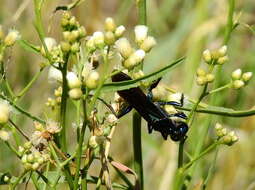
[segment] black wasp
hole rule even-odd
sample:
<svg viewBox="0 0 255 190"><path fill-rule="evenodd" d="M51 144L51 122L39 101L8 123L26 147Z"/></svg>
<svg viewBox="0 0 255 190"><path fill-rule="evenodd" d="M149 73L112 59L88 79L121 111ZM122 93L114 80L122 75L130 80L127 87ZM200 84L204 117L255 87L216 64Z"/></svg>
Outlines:
<svg viewBox="0 0 255 190"><path fill-rule="evenodd" d="M129 104L126 108L120 111L117 116L119 118L126 114L134 108L148 123L148 130L150 134L154 130L160 132L165 140L167 139L168 135L170 135L170 138L174 141L179 141L185 138L188 130L188 126L185 122L179 119L186 119L187 117L183 112L179 112L174 114L168 114L161 106L165 105L182 106L183 104L183 94L180 103L175 101L165 102L152 102L152 91L158 84L161 78L156 81L150 86L148 95L146 96L141 89L142 88L137 87L118 91L118 94ZM112 82L119 82L128 80L132 80L130 76L122 72L120 72L112 76Z"/></svg>

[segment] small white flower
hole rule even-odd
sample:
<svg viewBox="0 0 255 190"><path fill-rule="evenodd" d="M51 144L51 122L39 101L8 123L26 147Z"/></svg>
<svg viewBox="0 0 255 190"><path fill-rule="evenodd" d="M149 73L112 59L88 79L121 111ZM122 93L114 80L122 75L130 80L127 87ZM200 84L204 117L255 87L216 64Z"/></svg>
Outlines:
<svg viewBox="0 0 255 190"><path fill-rule="evenodd" d="M10 29L8 33L4 40L4 42L6 46L10 46L14 45L15 42L21 38L21 37L20 33L16 30L14 29Z"/></svg>
<svg viewBox="0 0 255 190"><path fill-rule="evenodd" d="M126 38L121 38L115 42L116 48L121 55L122 57L127 58L132 54L133 50L129 42Z"/></svg>
<svg viewBox="0 0 255 190"><path fill-rule="evenodd" d="M156 45L156 41L154 37L150 36L148 36L143 42L140 47L142 49L146 52L148 52Z"/></svg>
<svg viewBox="0 0 255 190"><path fill-rule="evenodd" d="M248 82L251 78L253 74L252 72L246 72L242 75L242 79L246 82Z"/></svg>
<svg viewBox="0 0 255 190"><path fill-rule="evenodd" d="M233 74L231 75L234 80L236 80L240 79L242 74L242 70L241 69L237 69L231 73Z"/></svg>
<svg viewBox="0 0 255 190"><path fill-rule="evenodd" d="M56 82L62 82L62 75L61 71L52 66L49 68L48 77L48 79L50 83L58 81Z"/></svg>
<svg viewBox="0 0 255 190"><path fill-rule="evenodd" d="M7 131L3 130L0 130L0 138L4 141L8 141L10 137L10 135Z"/></svg>
<svg viewBox="0 0 255 190"><path fill-rule="evenodd" d="M102 32L98 31L93 33L94 44L98 47L102 47L104 44L104 34Z"/></svg>
<svg viewBox="0 0 255 190"><path fill-rule="evenodd" d="M11 108L8 102L4 101L0 101L0 124L4 124L8 122L10 115Z"/></svg>
<svg viewBox="0 0 255 190"><path fill-rule="evenodd" d="M72 88L70 89L75 88L79 88L81 86L81 82L77 76L74 72L68 72L66 77L67 79L68 84L69 88Z"/></svg>
<svg viewBox="0 0 255 190"><path fill-rule="evenodd" d="M114 114L109 114L107 118L107 121L110 123L116 123L118 119Z"/></svg>
<svg viewBox="0 0 255 190"><path fill-rule="evenodd" d="M115 22L114 22L113 18L109 17L105 19L105 30L108 31L114 32L114 31L116 28Z"/></svg>
<svg viewBox="0 0 255 190"><path fill-rule="evenodd" d="M207 49L203 51L203 57L204 61L208 63L212 60L212 56L210 50Z"/></svg>
<svg viewBox="0 0 255 190"><path fill-rule="evenodd" d="M222 57L226 55L227 51L227 46L226 45L222 46L222 47L218 49L219 56Z"/></svg>
<svg viewBox="0 0 255 190"><path fill-rule="evenodd" d="M50 37L46 37L45 39L44 37L44 41L46 46L49 52L50 51L56 46L57 46L57 43L55 39Z"/></svg>
<svg viewBox="0 0 255 190"><path fill-rule="evenodd" d="M61 127L58 125L60 124L54 121L50 120L51 121L48 121L46 125L46 129L49 133L53 134L58 133L61 131Z"/></svg>
<svg viewBox="0 0 255 190"><path fill-rule="evenodd" d="M135 32L135 39L138 44L140 44L147 38L148 28L147 26L143 25L137 25L134 30Z"/></svg>
<svg viewBox="0 0 255 190"><path fill-rule="evenodd" d="M123 64L124 67L128 69L131 69L136 66L143 61L144 57L145 57L145 53L144 50L138 49L140 50L135 51Z"/></svg>
<svg viewBox="0 0 255 190"><path fill-rule="evenodd" d="M118 26L115 31L115 35L118 39L119 38L122 36L123 36L123 35L126 30L126 28L122 25L120 26Z"/></svg>

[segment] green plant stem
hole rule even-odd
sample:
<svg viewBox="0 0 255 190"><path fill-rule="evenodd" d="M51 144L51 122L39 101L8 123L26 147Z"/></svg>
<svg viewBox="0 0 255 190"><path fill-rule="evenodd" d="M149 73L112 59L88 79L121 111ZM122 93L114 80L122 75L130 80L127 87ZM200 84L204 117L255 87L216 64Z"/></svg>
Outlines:
<svg viewBox="0 0 255 190"><path fill-rule="evenodd" d="M147 17L146 4L146 0L138 0L137 6L138 8L138 23L144 25L148 24L147 23Z"/></svg>
<svg viewBox="0 0 255 190"><path fill-rule="evenodd" d="M140 188L142 190L143 188L143 167L142 150L141 132L141 117L135 110L133 113L133 142L134 160L134 169L138 177Z"/></svg>
<svg viewBox="0 0 255 190"><path fill-rule="evenodd" d="M18 92L17 98L20 98L24 96L25 94L31 87L34 83L39 77L43 70L43 68L41 68L40 71L35 74L32 79L27 85L25 88L23 88L19 94Z"/></svg>
<svg viewBox="0 0 255 190"><path fill-rule="evenodd" d="M229 42L231 35L231 34L233 30L233 24L234 26L233 20L234 14L235 4L235 0L228 0L229 4L228 16L226 29L225 31L224 44L227 44Z"/></svg>
<svg viewBox="0 0 255 190"><path fill-rule="evenodd" d="M8 141L5 141L5 143L11 151L15 153L16 156L20 158L20 154L19 153Z"/></svg>
<svg viewBox="0 0 255 190"><path fill-rule="evenodd" d="M61 67L62 77L62 94L61 98L60 115L60 124L62 128L60 135L60 139L61 147L64 152L67 152L66 132L66 111L67 107L68 91L68 87L66 75L67 75L67 70L69 54L63 59L65 60L62 69Z"/></svg>
<svg viewBox="0 0 255 190"><path fill-rule="evenodd" d="M35 121L37 121L42 124L46 124L47 123L43 120L37 117L32 115L28 112L27 112L20 107L18 106L12 101L6 97L4 95L0 94L0 98L6 100L7 102L21 113L25 115Z"/></svg>
<svg viewBox="0 0 255 190"><path fill-rule="evenodd" d="M215 89L208 92L208 94L212 94L226 89L231 87L231 83L229 83L221 87Z"/></svg>
<svg viewBox="0 0 255 190"><path fill-rule="evenodd" d="M24 171L16 180L11 187L11 190L15 190L16 187L25 176L28 172L29 171Z"/></svg>
<svg viewBox="0 0 255 190"><path fill-rule="evenodd" d="M185 138L181 140L179 144L178 157L178 168L181 168L183 164L183 154L184 148Z"/></svg>
<svg viewBox="0 0 255 190"><path fill-rule="evenodd" d="M14 123L11 119L9 119L9 123L13 124L12 125L13 127L14 125L14 127L26 140L30 141L29 137Z"/></svg>
<svg viewBox="0 0 255 190"><path fill-rule="evenodd" d="M80 173L81 160L82 152L83 143L86 129L87 123L87 116L86 118L87 114L86 105L86 100L83 100L83 108L84 118L85 116L81 131L79 139L77 154L76 163L76 172L74 180L74 190L78 189L78 184Z"/></svg>

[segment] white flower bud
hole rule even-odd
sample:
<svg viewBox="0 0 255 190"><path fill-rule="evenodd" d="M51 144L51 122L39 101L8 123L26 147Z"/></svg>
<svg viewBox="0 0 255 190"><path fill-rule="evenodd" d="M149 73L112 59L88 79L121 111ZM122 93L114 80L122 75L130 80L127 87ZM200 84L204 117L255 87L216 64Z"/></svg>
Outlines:
<svg viewBox="0 0 255 190"><path fill-rule="evenodd" d="M117 39L118 38L122 37L126 29L125 28L122 24L121 26L118 26L115 31L115 35Z"/></svg>
<svg viewBox="0 0 255 190"><path fill-rule="evenodd" d="M143 50L140 49L136 51L132 54L130 56L123 64L124 67L128 69L131 69L136 66L143 61L144 57L145 57L145 53L144 50Z"/></svg>
<svg viewBox="0 0 255 190"><path fill-rule="evenodd" d="M198 77L201 76L206 76L206 71L204 69L200 68L198 68L196 72L196 74Z"/></svg>
<svg viewBox="0 0 255 190"><path fill-rule="evenodd" d="M105 19L105 30L107 31L114 32L116 28L115 22L114 22L113 18L109 17Z"/></svg>
<svg viewBox="0 0 255 190"><path fill-rule="evenodd" d="M127 58L133 53L133 50L129 42L126 38L120 38L120 39L116 41L115 46L116 44L116 48L121 55L122 57Z"/></svg>
<svg viewBox="0 0 255 190"><path fill-rule="evenodd" d="M27 162L27 154L24 154L21 159L21 161L23 164Z"/></svg>
<svg viewBox="0 0 255 190"><path fill-rule="evenodd" d="M79 88L81 86L81 82L77 76L74 72L68 72L66 77L67 79L68 84L69 88L72 88L70 89L75 88Z"/></svg>
<svg viewBox="0 0 255 190"><path fill-rule="evenodd" d="M222 57L226 55L227 50L227 46L226 45L222 46L222 47L218 49L219 56Z"/></svg>
<svg viewBox="0 0 255 190"><path fill-rule="evenodd" d="M242 74L242 70L240 69L236 69L236 70L232 72L231 77L232 75L232 79L236 80L240 79Z"/></svg>
<svg viewBox="0 0 255 190"><path fill-rule="evenodd" d="M70 49L72 53L76 53L79 52L80 48L80 44L77 42L76 42L72 44L71 49Z"/></svg>
<svg viewBox="0 0 255 190"><path fill-rule="evenodd" d="M147 38L148 28L147 26L143 25L137 25L134 30L135 34L135 39L138 44L140 44Z"/></svg>
<svg viewBox="0 0 255 190"><path fill-rule="evenodd" d="M89 51L94 51L96 48L95 44L94 39L93 37L90 37L86 43L86 49L87 47Z"/></svg>
<svg viewBox="0 0 255 190"><path fill-rule="evenodd" d="M197 77L196 81L198 85L203 86L201 85L205 85L207 81L206 78L207 77L202 76L198 76L200 77Z"/></svg>
<svg viewBox="0 0 255 190"><path fill-rule="evenodd" d="M11 110L10 105L6 102L4 101L0 101L0 124L4 124L8 122L10 116L10 112Z"/></svg>
<svg viewBox="0 0 255 190"><path fill-rule="evenodd" d="M224 56L219 58L218 57L217 63L221 65L222 65L227 62L229 61L229 60L228 56Z"/></svg>
<svg viewBox="0 0 255 190"><path fill-rule="evenodd" d="M222 130L223 128L223 127L220 123L216 123L215 126L215 130Z"/></svg>
<svg viewBox="0 0 255 190"><path fill-rule="evenodd" d="M74 88L70 90L69 91L68 93L70 98L76 100L80 99L82 96L82 92L80 88Z"/></svg>
<svg viewBox="0 0 255 190"><path fill-rule="evenodd" d="M97 87L99 81L99 77L100 77L98 72L97 71L93 71L90 73L89 74L86 80L86 86L91 89L93 89Z"/></svg>
<svg viewBox="0 0 255 190"><path fill-rule="evenodd" d="M144 76L144 72L142 70L138 70L140 71L133 73L133 75L132 75L134 79L136 79L140 78Z"/></svg>
<svg viewBox="0 0 255 190"><path fill-rule="evenodd" d="M24 147L27 151L28 150L32 147L32 145L31 141L26 142L24 143Z"/></svg>
<svg viewBox="0 0 255 190"><path fill-rule="evenodd" d="M20 146L18 148L18 152L21 154L23 154L25 151L24 147Z"/></svg>
<svg viewBox="0 0 255 190"><path fill-rule="evenodd" d="M233 88L235 89L239 89L245 85L245 83L241 80L235 80L233 83Z"/></svg>
<svg viewBox="0 0 255 190"><path fill-rule="evenodd" d="M206 81L210 83L214 81L215 77L213 74L207 74L206 77Z"/></svg>
<svg viewBox="0 0 255 190"><path fill-rule="evenodd" d="M36 162L32 164L32 168L33 170L37 170L39 167L40 166L38 162Z"/></svg>
<svg viewBox="0 0 255 190"><path fill-rule="evenodd" d="M6 46L10 46L14 45L15 42L21 38L20 34L17 30L11 29L8 33L4 40L4 42Z"/></svg>
<svg viewBox="0 0 255 190"><path fill-rule="evenodd" d="M154 37L150 36L148 36L142 43L140 47L142 49L146 52L148 52L156 45L156 41Z"/></svg>
<svg viewBox="0 0 255 190"><path fill-rule="evenodd" d="M107 121L110 123L116 123L118 119L114 114L109 114L107 118Z"/></svg>
<svg viewBox="0 0 255 190"><path fill-rule="evenodd" d="M31 154L27 155L27 161L31 163L34 162L34 156L31 152Z"/></svg>
<svg viewBox="0 0 255 190"><path fill-rule="evenodd" d="M70 43L66 42L62 42L60 43L61 49L63 52L69 52L71 48L71 47Z"/></svg>
<svg viewBox="0 0 255 190"><path fill-rule="evenodd" d="M243 81L248 82L251 78L253 74L252 72L245 72L242 76Z"/></svg>
<svg viewBox="0 0 255 190"><path fill-rule="evenodd" d="M6 175L5 175L3 180L4 180L5 183L8 183L10 181L10 177Z"/></svg>
<svg viewBox="0 0 255 190"><path fill-rule="evenodd" d="M204 61L208 63L211 62L212 58L212 56L210 50L207 49L203 51L203 57Z"/></svg>
<svg viewBox="0 0 255 190"><path fill-rule="evenodd" d="M98 31L96 32L94 32L93 35L94 43L97 47L102 48L104 45L104 34L102 32Z"/></svg>
<svg viewBox="0 0 255 190"><path fill-rule="evenodd" d="M24 165L24 169L27 170L27 171L32 169L32 164L28 163L25 163Z"/></svg>
<svg viewBox="0 0 255 190"><path fill-rule="evenodd" d="M44 41L46 46L48 50L49 51L53 50L54 47L57 46L57 43L55 39L50 37L46 37L45 39L44 37ZM44 51L44 48L43 49Z"/></svg>
<svg viewBox="0 0 255 190"><path fill-rule="evenodd" d="M115 36L114 36L113 32L109 31L105 33L105 42L107 45L111 45L114 44L115 40Z"/></svg>
<svg viewBox="0 0 255 190"><path fill-rule="evenodd" d="M49 68L48 77L48 79L50 83L58 81L56 82L62 82L62 75L61 71L52 66Z"/></svg>
<svg viewBox="0 0 255 190"><path fill-rule="evenodd" d="M8 141L10 137L10 134L8 132L4 130L0 130L0 139L2 139L4 141Z"/></svg>
<svg viewBox="0 0 255 190"><path fill-rule="evenodd" d="M91 136L89 140L89 146L93 147L91 148L96 148L98 145L96 138L96 136Z"/></svg>
<svg viewBox="0 0 255 190"><path fill-rule="evenodd" d="M155 101L164 100L167 94L167 92L164 87L163 87L160 85L159 84L156 88L152 89L153 99Z"/></svg>

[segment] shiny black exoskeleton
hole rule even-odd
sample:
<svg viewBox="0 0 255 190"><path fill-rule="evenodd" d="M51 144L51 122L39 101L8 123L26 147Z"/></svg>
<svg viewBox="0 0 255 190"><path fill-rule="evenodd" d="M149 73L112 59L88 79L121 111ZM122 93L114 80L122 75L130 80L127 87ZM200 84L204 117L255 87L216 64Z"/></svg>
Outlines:
<svg viewBox="0 0 255 190"><path fill-rule="evenodd" d="M172 101L168 102L152 102L152 89L156 87L159 83L160 79L153 83L149 89L149 92L147 96L144 94L142 90L138 87L118 91L118 94L129 104L126 108L118 113L117 117L119 118L126 114L134 108L148 123L148 130L150 134L154 130L160 132L166 141L168 134L173 141L179 141L185 138L188 130L188 126L185 122L179 119L186 119L186 115L182 112L174 114L169 114L160 106L167 105L182 106L183 102L183 97L182 95L181 103ZM112 81L117 82L129 80L133 80L128 75L122 72L120 72L112 76Z"/></svg>

